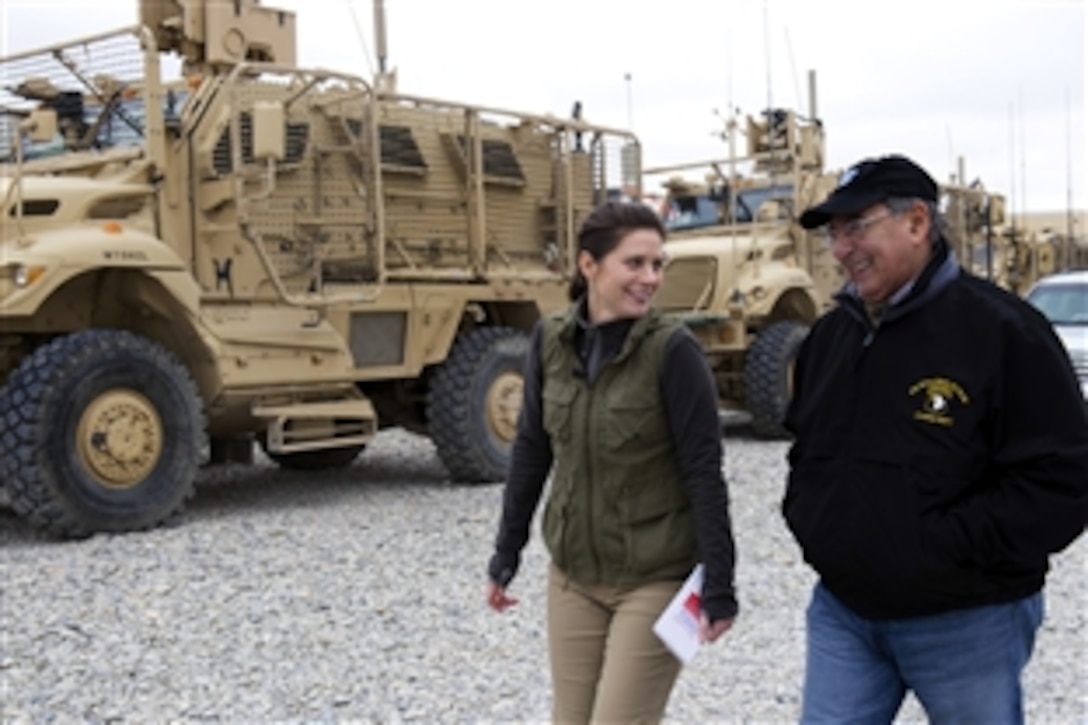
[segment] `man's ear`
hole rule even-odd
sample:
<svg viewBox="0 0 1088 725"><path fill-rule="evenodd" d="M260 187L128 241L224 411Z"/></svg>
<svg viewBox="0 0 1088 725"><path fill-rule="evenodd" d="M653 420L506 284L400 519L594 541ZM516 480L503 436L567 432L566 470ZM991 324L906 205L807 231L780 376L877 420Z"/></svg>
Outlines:
<svg viewBox="0 0 1088 725"><path fill-rule="evenodd" d="M912 237L919 237L923 241L928 240L930 227L936 221L931 219L929 208L924 204L920 202L912 207L909 213L909 229Z"/></svg>

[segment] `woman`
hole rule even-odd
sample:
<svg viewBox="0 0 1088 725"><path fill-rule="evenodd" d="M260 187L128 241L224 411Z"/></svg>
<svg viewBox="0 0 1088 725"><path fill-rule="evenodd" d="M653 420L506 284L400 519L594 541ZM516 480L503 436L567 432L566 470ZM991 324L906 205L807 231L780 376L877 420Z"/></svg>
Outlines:
<svg viewBox="0 0 1088 725"><path fill-rule="evenodd" d="M734 550L721 465L721 436L715 384L697 342L684 326L661 316L650 303L662 280L664 228L652 209L636 204L610 202L592 211L579 231L576 275L571 284L572 307L541 322L534 332L526 367L524 398L505 491L500 528L489 567L488 605L500 612L517 603L508 593L548 474L553 478L541 528L551 557L548 588L548 630L553 692L553 719L558 722L660 722L681 664L652 632L652 626L698 560L706 564L699 639L712 643L730 627L738 610L733 587Z"/></svg>

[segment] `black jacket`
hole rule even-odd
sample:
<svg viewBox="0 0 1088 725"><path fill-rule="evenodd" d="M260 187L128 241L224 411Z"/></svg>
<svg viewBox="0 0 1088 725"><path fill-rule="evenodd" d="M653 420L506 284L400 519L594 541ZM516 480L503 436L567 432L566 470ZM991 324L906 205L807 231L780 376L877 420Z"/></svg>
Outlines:
<svg viewBox="0 0 1088 725"><path fill-rule="evenodd" d="M666 414L676 443L676 452L692 504L700 559L705 563L705 581L702 593L703 607L711 621L735 617L738 609L734 588L734 543L730 525L727 490L722 473L721 425L718 416L716 386L698 344L690 332L681 327L666 342L660 379ZM542 422L541 325L534 330L525 371L523 404L503 498L503 511L494 551L488 565L489 578L506 587L519 569L521 551L528 539L530 527L553 462L552 446ZM621 320L598 326L587 325L584 320L576 340L589 384L621 348L634 320Z"/></svg>
<svg viewBox="0 0 1088 725"><path fill-rule="evenodd" d="M839 295L840 305L816 323L798 355L793 399L785 423L796 439L788 454L791 469L782 511L807 560L833 594L862 616L876 619L909 617L1018 599L1042 588L1049 554L1061 550L1082 533L1088 520L1088 419L1069 359L1047 320L1026 302L961 270L943 241L905 299L888 307L878 327L871 325L859 300L851 294Z"/></svg>

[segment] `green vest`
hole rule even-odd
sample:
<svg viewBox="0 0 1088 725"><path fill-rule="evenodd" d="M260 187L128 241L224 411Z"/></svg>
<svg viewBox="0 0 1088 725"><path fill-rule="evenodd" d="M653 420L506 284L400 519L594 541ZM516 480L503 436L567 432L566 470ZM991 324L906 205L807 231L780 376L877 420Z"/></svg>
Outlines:
<svg viewBox="0 0 1088 725"><path fill-rule="evenodd" d="M686 577L697 560L697 550L691 506L679 465L659 383L666 342L679 325L652 311L634 323L619 353L604 367L592 386L588 386L574 347L575 314L573 309L549 317L544 326L541 347L543 374L543 424L552 444L555 466L542 524L544 540L557 567L572 579L583 584L638 585L652 581Z"/></svg>

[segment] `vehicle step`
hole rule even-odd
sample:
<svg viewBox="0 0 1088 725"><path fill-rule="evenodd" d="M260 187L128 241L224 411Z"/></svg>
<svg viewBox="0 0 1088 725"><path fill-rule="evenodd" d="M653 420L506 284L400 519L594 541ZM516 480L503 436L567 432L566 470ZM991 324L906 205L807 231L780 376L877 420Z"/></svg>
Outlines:
<svg viewBox="0 0 1088 725"><path fill-rule="evenodd" d="M364 399L348 399L350 400L308 402L282 405L254 406L252 412L255 417L267 420L266 447L270 453L289 453L368 444L377 432L377 416L371 401Z"/></svg>

